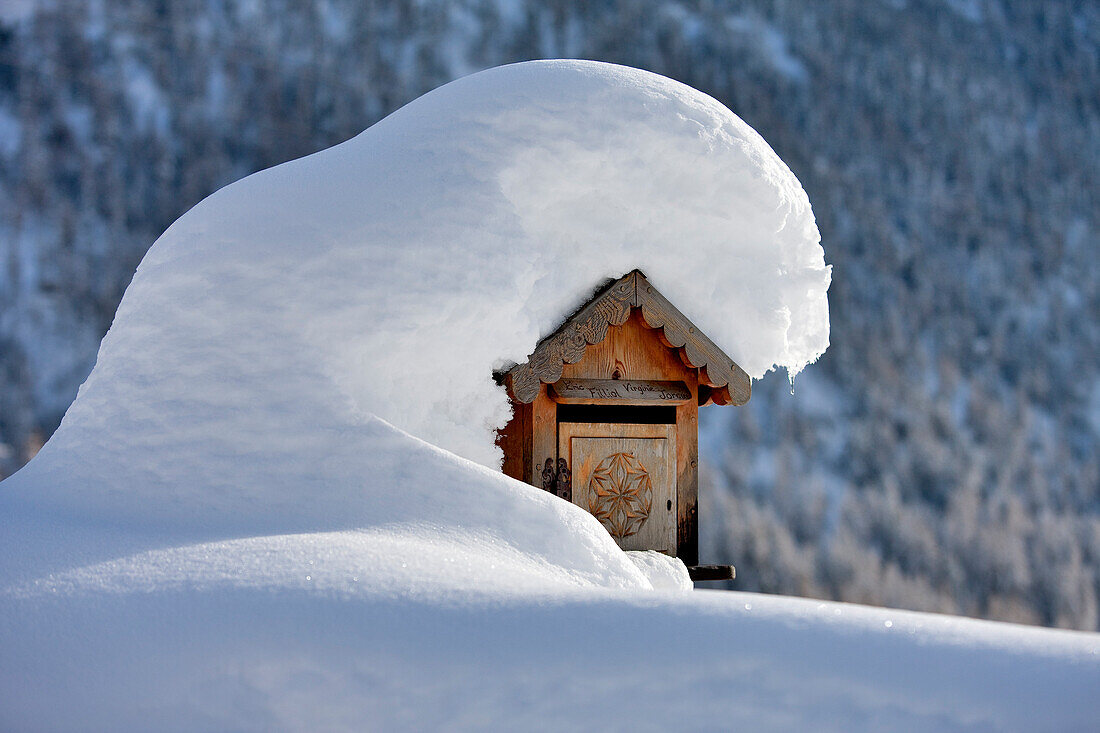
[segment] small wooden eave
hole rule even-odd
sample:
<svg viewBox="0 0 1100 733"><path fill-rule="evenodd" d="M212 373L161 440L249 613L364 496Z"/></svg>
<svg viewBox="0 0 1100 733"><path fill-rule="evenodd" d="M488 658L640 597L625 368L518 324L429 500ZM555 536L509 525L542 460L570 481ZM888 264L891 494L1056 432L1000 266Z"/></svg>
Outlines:
<svg viewBox="0 0 1100 733"><path fill-rule="evenodd" d="M540 342L526 362L511 367L502 376L512 395L523 404L535 401L542 384L553 384L561 379L564 365L576 363L583 358L588 345L600 343L607 335L609 326L625 324L634 309L640 309L644 325L655 330L666 347L676 350L686 366L699 370L701 403L743 405L751 397L751 380L745 372L663 296L638 269L606 285L553 333Z"/></svg>

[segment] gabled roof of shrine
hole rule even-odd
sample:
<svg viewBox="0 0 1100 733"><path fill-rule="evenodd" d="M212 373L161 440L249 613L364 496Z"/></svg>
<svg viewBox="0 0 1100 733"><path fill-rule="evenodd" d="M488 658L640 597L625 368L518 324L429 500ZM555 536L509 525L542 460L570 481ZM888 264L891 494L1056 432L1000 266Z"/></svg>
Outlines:
<svg viewBox="0 0 1100 733"><path fill-rule="evenodd" d="M526 362L513 366L501 375L515 398L526 404L535 400L542 384L552 384L561 379L564 365L578 362L583 358L588 345L600 343L607 335L609 326L625 324L634 309L640 309L643 325L655 330L664 345L677 351L687 367L699 369L701 402L738 405L746 403L751 395L751 380L747 373L719 348L659 292L640 270L635 270L605 285L554 332L541 341Z"/></svg>

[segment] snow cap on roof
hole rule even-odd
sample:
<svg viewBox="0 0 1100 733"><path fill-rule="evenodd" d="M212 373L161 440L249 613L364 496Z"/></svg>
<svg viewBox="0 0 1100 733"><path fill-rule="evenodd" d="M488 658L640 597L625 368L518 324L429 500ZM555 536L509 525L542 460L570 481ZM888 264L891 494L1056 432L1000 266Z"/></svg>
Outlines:
<svg viewBox="0 0 1100 733"><path fill-rule="evenodd" d="M48 447L25 470L40 499L120 516L147 494L167 514L215 507L224 515L285 517L289 505L314 529L326 527L325 503L364 489L347 482L371 470L372 430L363 429L374 416L441 448L490 467L500 464L493 434L510 416L505 390L493 381L493 370L521 361L603 282L640 267L662 293L754 378L777 366L796 373L823 352L829 340L826 292L830 277L808 199L795 177L758 134L716 100L667 78L625 67L583 61L544 61L496 68L453 82L416 100L344 144L248 177L211 195L174 223L148 251L101 347L97 365Z"/></svg>

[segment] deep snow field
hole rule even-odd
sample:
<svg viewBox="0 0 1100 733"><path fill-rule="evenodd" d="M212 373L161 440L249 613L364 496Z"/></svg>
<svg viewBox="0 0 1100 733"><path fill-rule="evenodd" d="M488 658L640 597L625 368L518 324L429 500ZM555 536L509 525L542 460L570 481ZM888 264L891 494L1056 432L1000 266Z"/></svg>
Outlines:
<svg viewBox="0 0 1100 733"><path fill-rule="evenodd" d="M828 269L808 199L795 177L755 132L710 97L648 72L585 62L532 62L481 72L427 94L343 145L248 177L210 196L168 228L142 262L100 350L97 364L56 433L35 459L0 488L0 730L377 730L410 729L1090 730L1100 721L1100 636L752 594L690 590L682 564L661 555L622 553L595 519L579 508L501 475L493 434L508 418L507 398L491 378L492 370L521 359L603 281L637 268L755 378L776 367L795 375L828 347Z"/></svg>

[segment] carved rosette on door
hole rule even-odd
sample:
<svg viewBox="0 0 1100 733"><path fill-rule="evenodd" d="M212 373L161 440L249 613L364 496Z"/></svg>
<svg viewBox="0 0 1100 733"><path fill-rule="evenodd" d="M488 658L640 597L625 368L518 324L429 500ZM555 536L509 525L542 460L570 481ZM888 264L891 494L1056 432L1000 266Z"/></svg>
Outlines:
<svg viewBox="0 0 1100 733"><path fill-rule="evenodd" d="M589 484L588 509L605 527L614 538L621 539L636 534L648 518L652 507L652 484L648 471L632 453L618 452L605 457L593 471Z"/></svg>
<svg viewBox="0 0 1100 733"><path fill-rule="evenodd" d="M620 547L627 550L655 550L674 555L676 547L676 498L675 477L671 469L676 453L675 425L664 424L577 423L559 422L559 460L565 460L572 476L572 502L587 510L597 519Z"/></svg>

